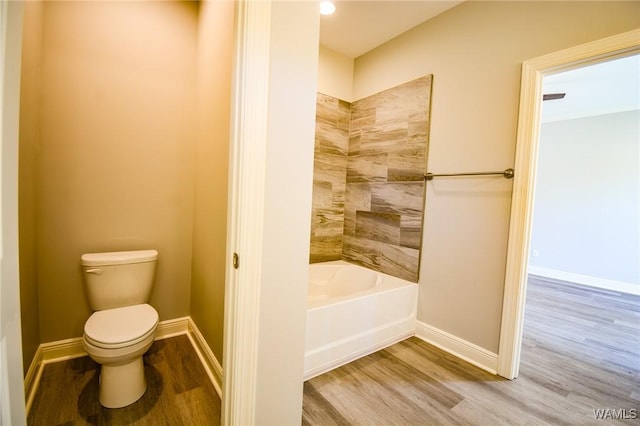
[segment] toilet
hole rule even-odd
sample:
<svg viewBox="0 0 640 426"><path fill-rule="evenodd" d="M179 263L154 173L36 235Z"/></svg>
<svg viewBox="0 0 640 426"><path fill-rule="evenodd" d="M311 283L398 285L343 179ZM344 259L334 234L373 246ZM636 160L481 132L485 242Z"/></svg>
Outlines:
<svg viewBox="0 0 640 426"><path fill-rule="evenodd" d="M157 311L147 303L152 289L158 256L157 250L128 251L85 254L80 258L90 307L94 312L84 324L83 346L90 357L101 365L99 392L99 401L105 408L118 408L130 405L142 397L146 390L146 384L142 356L150 347L154 340L159 319Z"/></svg>

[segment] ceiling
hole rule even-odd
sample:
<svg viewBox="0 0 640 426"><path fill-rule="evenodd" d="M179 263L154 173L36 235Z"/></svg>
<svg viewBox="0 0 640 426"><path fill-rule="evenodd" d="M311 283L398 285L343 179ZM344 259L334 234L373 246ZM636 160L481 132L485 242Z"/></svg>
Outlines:
<svg viewBox="0 0 640 426"><path fill-rule="evenodd" d="M393 38L447 10L463 2L461 1L421 1L345 0L333 0L337 11L332 15L321 17L320 36L320 44L328 48L354 59Z"/></svg>
<svg viewBox="0 0 640 426"><path fill-rule="evenodd" d="M320 44L328 48L351 58L355 58L383 44L393 38L463 2L464 1L410 0L333 0L337 11L332 15L321 17L320 36ZM587 116L640 109L640 55L619 59L547 76L544 79L544 93L567 93L564 99L544 102L542 110L542 122L555 121Z"/></svg>
<svg viewBox="0 0 640 426"><path fill-rule="evenodd" d="M566 93L565 99L542 102L542 122L556 121L640 109L640 55L634 55L547 76L543 79L543 93Z"/></svg>

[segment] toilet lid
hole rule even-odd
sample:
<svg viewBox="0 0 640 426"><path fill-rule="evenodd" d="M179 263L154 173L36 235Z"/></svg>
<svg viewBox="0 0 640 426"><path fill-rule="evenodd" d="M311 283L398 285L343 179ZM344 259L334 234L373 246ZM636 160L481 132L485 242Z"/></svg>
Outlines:
<svg viewBox="0 0 640 426"><path fill-rule="evenodd" d="M158 313L153 307L147 304L140 304L131 306L105 310L94 312L85 324L84 330L85 338L94 345L104 347L127 346L145 338L154 331L158 323Z"/></svg>

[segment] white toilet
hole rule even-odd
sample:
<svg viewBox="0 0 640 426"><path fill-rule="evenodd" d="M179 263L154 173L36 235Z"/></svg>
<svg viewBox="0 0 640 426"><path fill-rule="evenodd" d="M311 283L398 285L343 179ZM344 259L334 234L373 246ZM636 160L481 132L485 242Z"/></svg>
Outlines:
<svg viewBox="0 0 640 426"><path fill-rule="evenodd" d="M152 289L158 255L156 250L115 252L83 254L81 260L90 308L95 311L85 323L83 339L84 348L92 359L101 365L99 392L100 404L108 408L117 408L127 406L138 400L145 393L146 389L142 356L153 343L159 318L156 310L147 303Z"/></svg>

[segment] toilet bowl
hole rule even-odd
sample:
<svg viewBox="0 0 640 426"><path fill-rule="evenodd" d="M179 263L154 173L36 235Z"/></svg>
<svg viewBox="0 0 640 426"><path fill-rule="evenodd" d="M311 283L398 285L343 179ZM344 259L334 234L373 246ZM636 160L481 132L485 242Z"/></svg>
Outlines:
<svg viewBox="0 0 640 426"><path fill-rule="evenodd" d="M101 365L99 391L99 400L101 405L107 408L119 408L132 404L143 396L147 388L144 372L143 355L151 346L154 340L159 319L157 311L150 305L145 303L149 295L154 275L157 253L154 249L144 251L100 253L83 255L82 262L90 305L95 311L84 324L83 346L90 357Z"/></svg>
<svg viewBox="0 0 640 426"><path fill-rule="evenodd" d="M138 400L146 392L146 384L142 356L151 346L155 337L158 321L158 315L154 308L147 304L141 304L132 306L100 311L94 313L85 324L83 339L84 348L92 359L101 365L99 393L100 404L108 408L118 408L126 406Z"/></svg>

